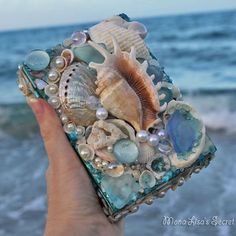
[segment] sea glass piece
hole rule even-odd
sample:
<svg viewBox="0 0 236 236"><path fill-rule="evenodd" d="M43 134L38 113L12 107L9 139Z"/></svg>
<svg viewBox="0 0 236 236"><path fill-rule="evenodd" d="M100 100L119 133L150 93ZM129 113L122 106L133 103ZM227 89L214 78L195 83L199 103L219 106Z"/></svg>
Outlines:
<svg viewBox="0 0 236 236"><path fill-rule="evenodd" d="M31 51L27 56L25 60L25 64L32 70L36 71L40 71L44 69L49 65L50 59L50 58L47 52L42 50L33 50L35 51Z"/></svg>

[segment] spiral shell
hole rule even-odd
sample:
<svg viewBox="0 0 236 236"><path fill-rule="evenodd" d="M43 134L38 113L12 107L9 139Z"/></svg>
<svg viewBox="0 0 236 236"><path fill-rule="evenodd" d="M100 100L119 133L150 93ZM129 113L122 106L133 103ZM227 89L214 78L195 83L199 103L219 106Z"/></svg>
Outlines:
<svg viewBox="0 0 236 236"><path fill-rule="evenodd" d="M103 64L97 64L92 62L88 65L97 70L97 88L96 92L100 97L101 103L111 114L132 124L136 131L146 128L155 121L160 108L157 94L151 78L146 72L147 66L146 60L142 65L136 59L136 52L134 47L132 47L130 54L121 50L115 38L113 36L114 52L112 55L105 49L93 42L89 41L89 44L99 51L104 56L105 60Z"/></svg>

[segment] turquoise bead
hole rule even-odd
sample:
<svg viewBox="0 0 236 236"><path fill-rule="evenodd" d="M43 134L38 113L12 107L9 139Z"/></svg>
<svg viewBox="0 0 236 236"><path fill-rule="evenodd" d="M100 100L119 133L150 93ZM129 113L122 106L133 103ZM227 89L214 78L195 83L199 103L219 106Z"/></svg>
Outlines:
<svg viewBox="0 0 236 236"><path fill-rule="evenodd" d="M50 59L50 58L47 52L42 50L34 50L29 53L26 58L25 63L31 70L36 71L40 71L45 69L49 65Z"/></svg>
<svg viewBox="0 0 236 236"><path fill-rule="evenodd" d="M105 58L95 49L91 46L88 44L87 43L73 47L73 52L76 59L81 60L87 63L88 65L91 62L99 63L99 64L103 63ZM101 46L105 47L103 45L103 44Z"/></svg>
<svg viewBox="0 0 236 236"><path fill-rule="evenodd" d="M126 163L128 164L133 162L137 160L139 153L139 151L137 145L132 141L128 139L122 139L118 141L114 144L113 151L114 155L115 155L116 160L122 163Z"/></svg>

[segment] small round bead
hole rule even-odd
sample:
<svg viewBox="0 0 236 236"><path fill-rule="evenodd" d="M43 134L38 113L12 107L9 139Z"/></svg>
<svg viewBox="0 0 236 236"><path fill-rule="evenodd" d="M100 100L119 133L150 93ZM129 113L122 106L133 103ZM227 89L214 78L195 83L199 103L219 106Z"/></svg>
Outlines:
<svg viewBox="0 0 236 236"><path fill-rule="evenodd" d="M103 168L109 167L108 166L108 162L106 161L102 161L102 163L101 163Z"/></svg>
<svg viewBox="0 0 236 236"><path fill-rule="evenodd" d="M96 157L94 161L96 164L101 163L101 159L97 157L97 159Z"/></svg>
<svg viewBox="0 0 236 236"><path fill-rule="evenodd" d="M56 68L61 69L65 66L65 59L63 57L59 56L55 59L55 64Z"/></svg>
<svg viewBox="0 0 236 236"><path fill-rule="evenodd" d="M73 123L68 123L64 125L64 130L66 133L70 133L74 131L75 131L75 124Z"/></svg>
<svg viewBox="0 0 236 236"><path fill-rule="evenodd" d="M84 159L88 158L90 155L90 150L85 148L80 151L80 156Z"/></svg>
<svg viewBox="0 0 236 236"><path fill-rule="evenodd" d="M64 114L63 113L60 117L61 120L63 124L67 123L69 121L68 117Z"/></svg>
<svg viewBox="0 0 236 236"><path fill-rule="evenodd" d="M48 103L55 109L59 108L61 104L60 105L60 101L59 98L55 96L51 96L48 100Z"/></svg>
<svg viewBox="0 0 236 236"><path fill-rule="evenodd" d="M160 139L163 139L167 137L166 131L163 129L162 129L156 134L158 135Z"/></svg>
<svg viewBox="0 0 236 236"><path fill-rule="evenodd" d="M44 89L45 94L48 96L52 96L57 94L58 90L58 86L54 84L51 84L47 85Z"/></svg>
<svg viewBox="0 0 236 236"><path fill-rule="evenodd" d="M148 138L148 132L144 130L140 130L142 131L137 132L136 136L138 141L141 142L146 142Z"/></svg>
<svg viewBox="0 0 236 236"><path fill-rule="evenodd" d="M59 77L59 73L55 70L54 71L53 69L49 71L48 75L48 79L50 82L54 82L54 83L58 81Z"/></svg>
<svg viewBox="0 0 236 236"><path fill-rule="evenodd" d="M148 140L148 144L151 146L156 146L159 142L159 137L157 135L153 134L151 134L150 136L149 134Z"/></svg>
<svg viewBox="0 0 236 236"><path fill-rule="evenodd" d="M108 117L108 113L106 109L104 108L98 108L96 112L96 117L100 120L104 120Z"/></svg>
<svg viewBox="0 0 236 236"><path fill-rule="evenodd" d="M76 130L79 136L80 135L84 135L85 131L85 128L82 126L78 126L77 125Z"/></svg>
<svg viewBox="0 0 236 236"><path fill-rule="evenodd" d="M108 152L112 153L113 151L113 146L108 146L107 149Z"/></svg>
<svg viewBox="0 0 236 236"><path fill-rule="evenodd" d="M96 166L96 167L100 169L101 167L102 169L102 164L101 163L97 163Z"/></svg>
<svg viewBox="0 0 236 236"><path fill-rule="evenodd" d="M21 91L24 87L22 84L19 84L18 87Z"/></svg>

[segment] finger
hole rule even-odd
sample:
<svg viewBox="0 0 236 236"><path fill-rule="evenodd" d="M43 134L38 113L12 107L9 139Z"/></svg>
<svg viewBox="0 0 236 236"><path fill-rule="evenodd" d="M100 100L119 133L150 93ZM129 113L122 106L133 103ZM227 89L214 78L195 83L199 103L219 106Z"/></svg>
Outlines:
<svg viewBox="0 0 236 236"><path fill-rule="evenodd" d="M58 116L53 108L45 101L42 99L29 98L28 102L34 113L39 124L40 130L44 143L48 156L50 164L56 165L69 166L78 165L78 162L82 167L82 165L67 138L62 127L61 122Z"/></svg>

